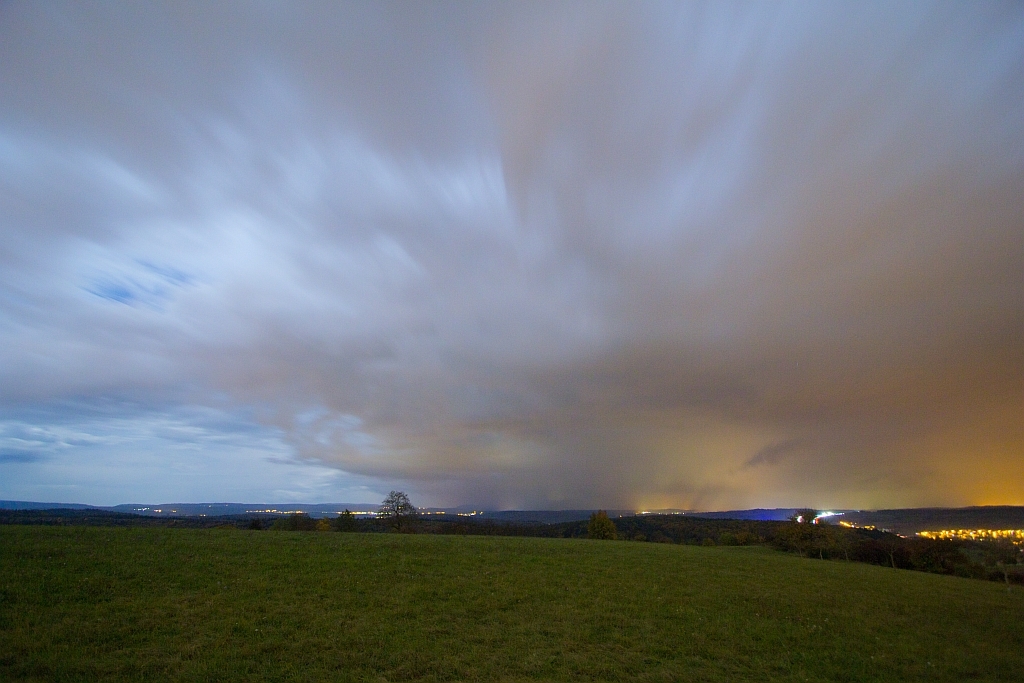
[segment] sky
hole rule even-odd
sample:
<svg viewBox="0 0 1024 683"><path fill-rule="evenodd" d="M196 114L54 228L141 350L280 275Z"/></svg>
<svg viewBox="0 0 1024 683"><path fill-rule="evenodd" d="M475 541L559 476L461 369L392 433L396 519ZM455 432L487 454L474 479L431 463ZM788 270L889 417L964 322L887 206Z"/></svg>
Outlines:
<svg viewBox="0 0 1024 683"><path fill-rule="evenodd" d="M391 489L406 490L417 505L505 508L867 508L1024 503L1024 4L1012 2L620 3L44 2L0 1L0 499L112 504L132 502L378 502Z"/></svg>

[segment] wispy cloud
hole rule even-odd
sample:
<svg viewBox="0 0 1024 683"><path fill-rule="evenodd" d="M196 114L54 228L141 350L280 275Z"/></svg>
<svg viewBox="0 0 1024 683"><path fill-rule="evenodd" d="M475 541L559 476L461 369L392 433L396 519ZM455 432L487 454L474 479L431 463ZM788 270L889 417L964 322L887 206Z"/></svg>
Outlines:
<svg viewBox="0 0 1024 683"><path fill-rule="evenodd" d="M744 463L743 467L747 468L776 465L785 459L794 456L805 444L797 439L790 439L778 443L774 443L766 446L757 451L751 458Z"/></svg>
<svg viewBox="0 0 1024 683"><path fill-rule="evenodd" d="M0 448L0 463L31 463L41 459L43 456L37 452L29 450L23 450L7 448Z"/></svg>
<svg viewBox="0 0 1024 683"><path fill-rule="evenodd" d="M183 462L221 482L245 459L269 473L289 462L307 474L279 488L288 493L410 488L425 502L553 506L887 505L948 502L1021 501L1024 292L1024 13L1011 5L858 5L586 4L479 6L453 15L445 7L384 4L328 6L101 7L4 5L0 12L0 421L8 433L38 428L37 443L2 442L10 453L43 453L39 460L3 462L56 485L85 481L115 461L155 487ZM91 469L48 468L85 452ZM147 443L145 462L125 460L129 443ZM199 485L181 477L179 500ZM46 419L19 417L43 405ZM72 442L73 430L101 442Z"/></svg>

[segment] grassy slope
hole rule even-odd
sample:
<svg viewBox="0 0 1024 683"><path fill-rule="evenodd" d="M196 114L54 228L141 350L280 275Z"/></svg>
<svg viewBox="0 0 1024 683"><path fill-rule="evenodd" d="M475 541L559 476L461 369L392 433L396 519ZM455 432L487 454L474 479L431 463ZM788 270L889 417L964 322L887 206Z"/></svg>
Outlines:
<svg viewBox="0 0 1024 683"><path fill-rule="evenodd" d="M0 526L0 680L520 680L795 680L1020 680L1024 674L1024 592L991 583L856 564L809 560L755 548L707 548L638 543L550 539L196 530Z"/></svg>

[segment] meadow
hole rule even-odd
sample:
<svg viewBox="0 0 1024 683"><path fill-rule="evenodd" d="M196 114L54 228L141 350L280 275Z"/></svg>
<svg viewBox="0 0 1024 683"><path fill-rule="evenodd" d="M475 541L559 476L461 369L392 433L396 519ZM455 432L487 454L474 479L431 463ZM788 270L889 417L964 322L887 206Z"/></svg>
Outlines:
<svg viewBox="0 0 1024 683"><path fill-rule="evenodd" d="M759 547L707 547L616 541L428 535L278 532L200 529L4 526L0 528L0 681L457 681L680 681L1021 681L1024 674L1024 590L1016 586L845 562L812 560Z"/></svg>

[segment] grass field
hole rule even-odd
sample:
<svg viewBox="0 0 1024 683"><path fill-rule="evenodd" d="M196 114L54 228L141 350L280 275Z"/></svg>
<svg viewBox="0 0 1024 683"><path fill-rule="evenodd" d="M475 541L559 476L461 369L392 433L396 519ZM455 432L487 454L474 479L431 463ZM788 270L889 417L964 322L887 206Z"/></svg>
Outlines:
<svg viewBox="0 0 1024 683"><path fill-rule="evenodd" d="M0 526L0 681L144 680L246 681L539 680L743 681L1024 680L1024 591L992 583L849 563L810 560L758 548L711 548L643 543L550 539L326 533Z"/></svg>

